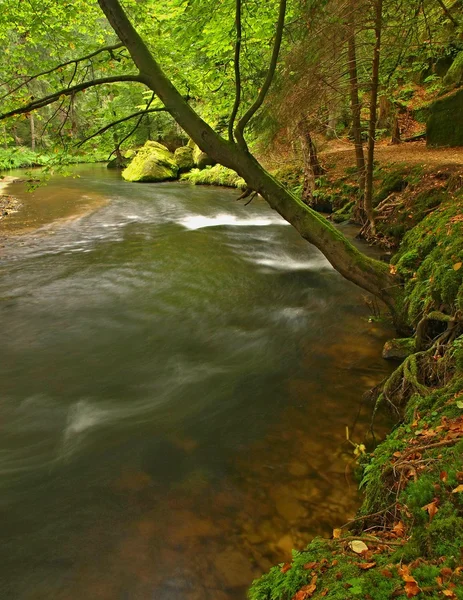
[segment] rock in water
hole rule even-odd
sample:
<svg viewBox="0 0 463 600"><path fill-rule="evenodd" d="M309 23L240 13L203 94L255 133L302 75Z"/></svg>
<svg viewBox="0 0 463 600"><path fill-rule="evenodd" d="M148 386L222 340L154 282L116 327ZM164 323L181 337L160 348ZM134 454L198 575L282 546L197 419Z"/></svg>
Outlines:
<svg viewBox="0 0 463 600"><path fill-rule="evenodd" d="M397 339L388 340L384 345L382 353L382 357L387 360L403 360L415 352L415 345L416 343L414 338L399 338Z"/></svg>
<svg viewBox="0 0 463 600"><path fill-rule="evenodd" d="M195 146L193 152L193 157L195 166L200 169L203 169L208 166L212 166L217 163L211 158L196 145Z"/></svg>
<svg viewBox="0 0 463 600"><path fill-rule="evenodd" d="M193 148L189 146L183 146L175 150L174 157L176 162L179 169L179 174L184 173L190 171L195 165L193 155Z"/></svg>
<svg viewBox="0 0 463 600"><path fill-rule="evenodd" d="M157 142L148 141L139 151L126 169L122 173L123 178L128 181L135 182L158 182L178 179L178 167L173 155L165 146Z"/></svg>

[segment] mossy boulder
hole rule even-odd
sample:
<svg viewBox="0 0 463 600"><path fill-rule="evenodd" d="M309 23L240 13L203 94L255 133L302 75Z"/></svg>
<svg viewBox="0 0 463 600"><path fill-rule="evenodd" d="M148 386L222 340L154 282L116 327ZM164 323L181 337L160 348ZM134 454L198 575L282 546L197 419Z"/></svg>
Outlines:
<svg viewBox="0 0 463 600"><path fill-rule="evenodd" d="M430 107L430 116L427 123L427 144L430 146L445 146L450 147L463 146L463 89L459 90L436 101Z"/></svg>
<svg viewBox="0 0 463 600"><path fill-rule="evenodd" d="M463 84L463 51L460 51L455 58L453 62L443 80L444 85L449 86L458 86Z"/></svg>
<svg viewBox="0 0 463 600"><path fill-rule="evenodd" d="M384 346L382 353L382 357L387 360L403 360L415 352L415 348L416 344L414 338L395 338L387 341Z"/></svg>
<svg viewBox="0 0 463 600"><path fill-rule="evenodd" d="M193 150L193 154L194 166L200 169L203 169L208 166L212 166L216 164L216 162L204 152L196 145L195 145Z"/></svg>
<svg viewBox="0 0 463 600"><path fill-rule="evenodd" d="M174 153L174 158L179 169L179 173L184 173L192 169L195 165L193 155L193 149L189 146L182 146L184 147L177 148Z"/></svg>
<svg viewBox="0 0 463 600"><path fill-rule="evenodd" d="M128 166L122 173L123 178L128 181L135 182L158 182L178 179L178 166L173 154L163 145L157 142L152 141L148 141L139 151Z"/></svg>

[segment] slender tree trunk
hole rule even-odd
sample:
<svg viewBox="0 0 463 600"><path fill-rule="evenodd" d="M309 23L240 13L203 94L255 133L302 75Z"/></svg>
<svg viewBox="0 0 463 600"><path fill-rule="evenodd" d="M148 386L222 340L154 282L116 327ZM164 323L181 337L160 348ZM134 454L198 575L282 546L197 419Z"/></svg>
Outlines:
<svg viewBox="0 0 463 600"><path fill-rule="evenodd" d="M29 115L30 130L31 138L31 150L35 152L36 143L35 130L35 126L34 115L32 111Z"/></svg>
<svg viewBox="0 0 463 600"><path fill-rule="evenodd" d="M356 50L355 13L355 5L353 0L350 5L350 17L349 26L348 49L349 77L350 87L350 97L352 120L352 133L354 140L356 162L358 185L359 183L359 197L355 213L355 219L363 223L363 202L365 190L365 160L362 137L361 118L361 107L359 97L359 93Z"/></svg>
<svg viewBox="0 0 463 600"><path fill-rule="evenodd" d="M97 0L113 28L126 47L140 72L140 78L149 88L155 92L173 117L204 152L221 164L234 170L245 179L248 185L262 196L274 210L297 229L301 236L320 250L336 270L346 278L384 301L397 318L396 309L403 293L399 282L385 263L368 257L358 250L329 222L325 218L308 207L298 198L289 192L265 170L248 151L223 138L212 129L192 108L166 76L138 33L131 24L117 0Z"/></svg>
<svg viewBox="0 0 463 600"><path fill-rule="evenodd" d="M373 236L376 231L373 207L373 170L377 114L379 79L380 53L381 47L382 19L382 14L383 0L375 0L375 24L374 28L375 36L375 43L373 59L369 124L368 147L367 157L366 186L364 204L365 213L370 224Z"/></svg>
<svg viewBox="0 0 463 600"><path fill-rule="evenodd" d="M401 139L401 135L399 119L397 114L395 114L394 119L394 121L392 131L391 144L396 145L400 144L402 140Z"/></svg>
<svg viewBox="0 0 463 600"><path fill-rule="evenodd" d="M328 212L330 208L323 203L321 204L317 202L317 198L313 194L316 188L316 179L325 173L325 169L321 166L319 162L316 148L313 142L307 118L303 118L300 122L298 127L304 167L304 181L302 194L302 198L304 202L316 210L324 212Z"/></svg>

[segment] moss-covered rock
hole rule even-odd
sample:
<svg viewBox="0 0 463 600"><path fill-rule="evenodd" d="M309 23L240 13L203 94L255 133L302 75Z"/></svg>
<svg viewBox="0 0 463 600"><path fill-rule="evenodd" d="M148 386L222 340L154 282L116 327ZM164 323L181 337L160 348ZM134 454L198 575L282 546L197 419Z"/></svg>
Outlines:
<svg viewBox="0 0 463 600"><path fill-rule="evenodd" d="M148 141L139 151L128 166L122 173L123 178L128 181L135 182L158 182L178 179L178 167L174 157L165 146L157 142L152 141Z"/></svg>
<svg viewBox="0 0 463 600"><path fill-rule="evenodd" d="M193 153L193 149L189 146L183 146L176 149L174 153L174 158L178 167L179 174L184 173L190 170L195 166L194 162Z"/></svg>
<svg viewBox="0 0 463 600"><path fill-rule="evenodd" d="M415 351L415 347L416 343L414 338L395 338L387 341L384 346L382 353L382 357L387 360L403 360L409 356Z"/></svg>
<svg viewBox="0 0 463 600"><path fill-rule="evenodd" d="M460 51L455 58L446 75L445 76L443 81L445 86L458 86L463 84L463 51Z"/></svg>
<svg viewBox="0 0 463 600"><path fill-rule="evenodd" d="M463 88L454 93L446 96L433 103L430 107L430 116L427 122L427 144L430 146L448 146L450 147L463 146Z"/></svg>
<svg viewBox="0 0 463 600"><path fill-rule="evenodd" d="M211 158L196 145L195 145L193 149L193 155L194 165L199 169L203 169L208 166L212 166L217 163Z"/></svg>
<svg viewBox="0 0 463 600"><path fill-rule="evenodd" d="M213 185L229 187L234 187L242 189L246 188L246 183L236 172L221 165L216 165L201 170L199 169L193 169L189 172L184 174L181 179L197 185Z"/></svg>

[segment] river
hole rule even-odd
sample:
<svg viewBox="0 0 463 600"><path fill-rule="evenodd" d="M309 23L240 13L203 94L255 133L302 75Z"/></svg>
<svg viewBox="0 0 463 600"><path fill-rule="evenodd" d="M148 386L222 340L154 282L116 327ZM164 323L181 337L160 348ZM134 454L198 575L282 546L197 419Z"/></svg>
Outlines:
<svg viewBox="0 0 463 600"><path fill-rule="evenodd" d="M119 174L99 165L76 168L77 178L53 177L47 186L29 195L19 183L9 190L23 202L22 210L0 222L0 313L2 337L0 352L0 495L1 527L0 598L13 600L244 600L247 585L274 563L289 560L291 547L302 548L315 534L327 535L354 514L359 501L352 475L355 464L351 446L345 442L345 425L357 424L352 438L360 443L370 421L368 407L358 414L363 392L383 378L389 368L379 357L382 343L389 332L370 321L360 291L337 274L325 259L259 198L245 208L234 190L198 187L178 183L142 185L122 182Z"/></svg>

